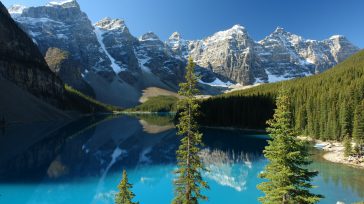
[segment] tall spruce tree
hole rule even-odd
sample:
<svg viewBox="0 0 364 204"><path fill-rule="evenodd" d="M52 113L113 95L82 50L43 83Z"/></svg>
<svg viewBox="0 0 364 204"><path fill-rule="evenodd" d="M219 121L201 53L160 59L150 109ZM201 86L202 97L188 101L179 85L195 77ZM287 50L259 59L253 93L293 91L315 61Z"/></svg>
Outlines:
<svg viewBox="0 0 364 204"><path fill-rule="evenodd" d="M309 157L309 153L307 147L304 142L297 139L292 126L292 118L290 110L290 99L289 99L287 90L282 90L279 94L276 101L277 108L275 110L273 118L267 122L269 126L267 129L272 139L268 142L269 144L264 151L264 156L269 160L269 164L265 168L264 172L260 174L260 177L268 180L258 185L258 189L264 192L265 196L258 199L264 204L306 204L317 203L322 196L311 193L310 189L314 187L310 183L312 178L318 174L318 172L309 171L303 166L310 164Z"/></svg>
<svg viewBox="0 0 364 204"><path fill-rule="evenodd" d="M119 192L116 194L115 199L115 203L118 204L137 204L140 202L134 202L132 201L135 196L133 192L131 190L132 186L133 185L129 183L126 170L123 170L122 180L118 186Z"/></svg>
<svg viewBox="0 0 364 204"><path fill-rule="evenodd" d="M351 109L351 105L348 99L344 99L343 103L341 104L340 111L341 127L342 127L341 132L342 140L348 133L348 135L352 135L352 122Z"/></svg>
<svg viewBox="0 0 364 204"><path fill-rule="evenodd" d="M364 141L364 100L356 107L354 115L353 134L353 138L356 144L357 153L360 154L363 154L362 149L363 149Z"/></svg>
<svg viewBox="0 0 364 204"><path fill-rule="evenodd" d="M344 137L343 144L344 142L344 156L347 157L351 155L352 153L352 148L351 139L348 134Z"/></svg>
<svg viewBox="0 0 364 204"><path fill-rule="evenodd" d="M175 187L175 197L172 203L179 204L197 204L199 199L207 200L207 197L201 194L202 188L208 188L208 184L202 178L201 171L205 170L198 154L202 145L202 135L198 130L198 125L196 121L199 106L196 100L195 95L199 92L196 88L197 78L194 73L195 65L191 57L189 58L185 76L186 83L180 83L179 95L183 98L178 103L178 108L181 112L179 113L178 134L182 136L181 143L177 152L177 161L178 169L176 170L177 178L174 183Z"/></svg>

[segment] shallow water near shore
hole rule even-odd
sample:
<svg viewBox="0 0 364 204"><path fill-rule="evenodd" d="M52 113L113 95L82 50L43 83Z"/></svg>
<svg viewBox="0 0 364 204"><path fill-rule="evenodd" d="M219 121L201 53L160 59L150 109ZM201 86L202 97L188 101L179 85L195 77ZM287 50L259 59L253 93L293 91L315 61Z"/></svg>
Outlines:
<svg viewBox="0 0 364 204"><path fill-rule="evenodd" d="M38 124L7 127L4 131L0 131L0 203L8 204L63 203L94 203L107 204L112 203L123 168L128 171L129 181L134 184L133 190L136 195L135 200L147 204L157 204L170 203L173 197L173 172L175 168L175 151L180 143L172 122L173 116L144 115L139 117L123 116L114 117L106 116L88 117L68 124L42 123ZM211 188L203 192L209 197L209 201L200 203L220 204L225 203L258 203L257 198L263 194L255 188L262 180L256 177L263 169L267 162L262 153L268 138L264 133L229 129L219 129L203 128L205 147L201 153L205 166L211 171L203 174ZM351 203L364 200L364 170L328 162L321 158L322 152L313 149L314 154L313 158L314 162L310 167L321 172L312 182L318 187L313 191L326 197L319 203L330 204L340 201Z"/></svg>

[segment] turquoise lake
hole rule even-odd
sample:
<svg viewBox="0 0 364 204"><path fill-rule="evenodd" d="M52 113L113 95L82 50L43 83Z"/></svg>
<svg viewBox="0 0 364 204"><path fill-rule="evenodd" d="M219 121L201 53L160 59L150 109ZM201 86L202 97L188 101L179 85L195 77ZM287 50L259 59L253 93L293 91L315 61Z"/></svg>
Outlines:
<svg viewBox="0 0 364 204"><path fill-rule="evenodd" d="M135 200L143 204L159 204L170 203L173 197L173 182L175 165L175 151L179 144L179 138L172 123L172 116L143 115L138 117L126 116L111 117L103 115L83 118L70 123L40 123L28 125L14 125L0 131L0 204L7 204L112 204L123 169L127 170L130 182L134 185L133 190L136 195ZM268 136L262 133L250 132L238 130L226 130L210 128L203 129L205 147L201 152L202 161L210 172L202 174L211 187L204 193L209 197L209 201L200 203L223 204L245 203L250 204L259 203L257 198L263 194L256 189L256 185L262 181L257 176L268 162L261 154L267 142ZM313 182L317 187L314 192L322 194L326 197L319 203L326 204L334 204L338 201L349 203L364 201L364 170L354 168L328 162L320 158L322 152L313 149L313 163L309 168L320 172Z"/></svg>

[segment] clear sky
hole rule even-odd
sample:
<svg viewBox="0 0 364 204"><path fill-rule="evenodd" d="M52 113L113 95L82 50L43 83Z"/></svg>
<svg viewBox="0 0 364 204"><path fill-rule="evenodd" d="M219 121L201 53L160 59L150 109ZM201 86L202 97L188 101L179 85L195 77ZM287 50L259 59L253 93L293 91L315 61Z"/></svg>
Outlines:
<svg viewBox="0 0 364 204"><path fill-rule="evenodd" d="M176 31L180 32L185 39L200 39L212 34L220 30L228 29L237 23L247 28L249 34L255 40L260 40L273 31L278 25L288 31L303 36L304 38L321 40L336 34L344 35L357 46L364 49L364 0L78 0L82 10L87 13L91 20L95 22L105 17L120 18L124 19L132 34L138 37L144 33L150 31L154 31L163 40L167 39L172 32ZM49 0L1 0L8 7L13 4L34 5L45 5Z"/></svg>

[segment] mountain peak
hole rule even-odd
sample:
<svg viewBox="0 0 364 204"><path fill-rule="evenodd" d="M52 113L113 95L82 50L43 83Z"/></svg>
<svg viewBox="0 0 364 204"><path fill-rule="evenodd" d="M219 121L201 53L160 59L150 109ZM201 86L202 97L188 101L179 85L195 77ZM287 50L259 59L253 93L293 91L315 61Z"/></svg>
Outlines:
<svg viewBox="0 0 364 204"><path fill-rule="evenodd" d="M141 42L142 41L153 40L160 40L158 36L153 32L148 32L144 34L140 37Z"/></svg>
<svg viewBox="0 0 364 204"><path fill-rule="evenodd" d="M289 44L293 45L297 45L301 43L302 42L307 42L307 40L300 36L289 32L287 31L283 28L279 26L276 27L276 28L271 34L267 36L262 40L257 43L262 44L278 43L279 42L282 46L286 46Z"/></svg>
<svg viewBox="0 0 364 204"><path fill-rule="evenodd" d="M227 39L233 39L235 35L236 36L241 36L248 37L247 30L242 26L238 24L236 25L235 25L229 29L222 31L220 31L209 37L205 40L212 42L219 41L223 40L223 41Z"/></svg>
<svg viewBox="0 0 364 204"><path fill-rule="evenodd" d="M182 38L180 33L178 32L173 32L171 36L170 35L169 40L180 40Z"/></svg>
<svg viewBox="0 0 364 204"><path fill-rule="evenodd" d="M95 26L105 30L121 30L122 32L127 28L125 24L124 20L120 19L113 19L109 17L107 17L103 19L96 23L95 22Z"/></svg>
<svg viewBox="0 0 364 204"><path fill-rule="evenodd" d="M46 6L51 7L60 7L58 6L62 7L67 8L75 7L79 8L80 7L76 0L55 0L57 1L52 1L47 4Z"/></svg>
<svg viewBox="0 0 364 204"><path fill-rule="evenodd" d="M8 7L8 12L13 15L16 14L20 15L21 14L23 13L24 9L28 8L27 7L23 5L15 4L16 5L12 5L9 9Z"/></svg>
<svg viewBox="0 0 364 204"><path fill-rule="evenodd" d="M245 30L245 27L240 25L241 24L237 24L233 26L230 30Z"/></svg>
<svg viewBox="0 0 364 204"><path fill-rule="evenodd" d="M281 40L284 39L289 41L294 44L300 43L302 41L307 41L304 38L298 35L291 33L287 31L283 28L279 26L277 26L277 27L270 35L265 38L267 39L273 38L277 38Z"/></svg>
<svg viewBox="0 0 364 204"><path fill-rule="evenodd" d="M346 39L345 36L341 35L334 35L329 38L331 40L341 40Z"/></svg>
<svg viewBox="0 0 364 204"><path fill-rule="evenodd" d="M275 33L281 33L285 32L284 28L283 28L279 26L277 26L274 32Z"/></svg>
<svg viewBox="0 0 364 204"><path fill-rule="evenodd" d="M247 32L245 27L240 25L241 24L237 24L231 27L231 28L224 31L221 31L217 33L224 34L237 34L235 33L245 34Z"/></svg>
<svg viewBox="0 0 364 204"><path fill-rule="evenodd" d="M223 31L218 32L218 33L227 35L236 34L246 34L247 32L246 28L245 27L240 25L241 24L237 24L233 26L230 29Z"/></svg>
<svg viewBox="0 0 364 204"><path fill-rule="evenodd" d="M171 48L173 52L185 58L188 56L188 41L184 40L179 32L174 32L165 43Z"/></svg>

